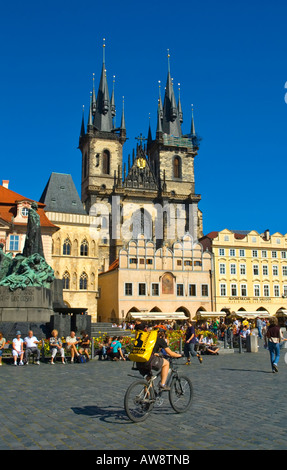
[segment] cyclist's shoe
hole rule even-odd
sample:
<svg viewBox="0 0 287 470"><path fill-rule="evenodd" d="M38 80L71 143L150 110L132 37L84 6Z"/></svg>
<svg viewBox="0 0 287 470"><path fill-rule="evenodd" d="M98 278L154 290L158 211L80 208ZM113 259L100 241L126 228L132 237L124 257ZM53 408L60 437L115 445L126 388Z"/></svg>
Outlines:
<svg viewBox="0 0 287 470"><path fill-rule="evenodd" d="M162 391L170 391L170 387L169 387L166 385L159 384L159 390Z"/></svg>
<svg viewBox="0 0 287 470"><path fill-rule="evenodd" d="M189 359L185 364L186 365L191 365L191 363Z"/></svg>
<svg viewBox="0 0 287 470"><path fill-rule="evenodd" d="M200 363L204 362L203 361L202 357L199 355L197 356Z"/></svg>

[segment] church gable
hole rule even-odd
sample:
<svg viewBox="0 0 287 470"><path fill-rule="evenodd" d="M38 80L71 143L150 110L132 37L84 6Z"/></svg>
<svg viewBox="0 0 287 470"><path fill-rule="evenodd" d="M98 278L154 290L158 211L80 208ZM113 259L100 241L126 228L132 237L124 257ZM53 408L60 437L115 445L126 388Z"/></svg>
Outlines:
<svg viewBox="0 0 287 470"><path fill-rule="evenodd" d="M145 190L152 190L154 191L158 189L156 179L149 165L148 159L146 157L144 150L142 146L138 146L137 151L137 155L134 161L132 166L128 170L128 174L124 179L123 186L127 188Z"/></svg>

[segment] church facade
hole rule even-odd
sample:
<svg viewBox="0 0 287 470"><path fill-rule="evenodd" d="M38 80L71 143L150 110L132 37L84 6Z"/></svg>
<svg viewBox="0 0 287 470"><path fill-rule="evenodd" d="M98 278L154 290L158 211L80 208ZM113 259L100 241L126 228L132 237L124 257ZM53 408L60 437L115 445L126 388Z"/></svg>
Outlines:
<svg viewBox="0 0 287 470"><path fill-rule="evenodd" d="M147 140L141 136L131 155L124 164L124 147L127 137L124 107L123 103L120 126L115 125L116 108L114 86L111 95L108 88L104 44L102 67L98 89L93 81L87 125L83 112L79 142L79 149L81 153L81 193L79 197L70 175L52 173L40 200L44 204L47 216L60 230L53 235L52 265L57 277L63 279L65 303L71 307L85 307L95 321L122 321L133 308L145 311L155 308L165 312L183 309L192 318L198 309L211 310L210 274L211 270L211 254L204 255L197 240L202 236L202 214L198 207L201 196L195 193L194 160L200 147L192 116L187 134L182 131L183 116L180 98L176 101L171 77L169 57L165 93L163 100L160 92L157 107L157 125L154 139L149 126ZM118 304L106 305L111 292L122 292L124 288L122 279L129 275L137 278L137 283L141 284L143 253L152 246L153 253L144 264L149 274L154 269L158 270L151 284L158 285L158 295L150 302L151 283L146 283L146 296L134 296L138 289L134 287L132 296L125 296ZM176 252L178 246L186 248L186 242L182 244L186 235L189 241L188 253L181 252L181 265L170 263L170 254ZM172 279L173 287L168 294L162 288L162 280ZM128 267L124 266L125 253L134 254L128 261ZM162 261L160 268L158 259L162 256L169 262ZM198 287L189 294L190 284ZM99 286L100 275L107 272L113 275L102 276ZM158 302L163 294L165 302ZM118 270L110 270L117 264ZM199 254L200 259L196 259L195 252Z"/></svg>
<svg viewBox="0 0 287 470"><path fill-rule="evenodd" d="M85 127L83 116L79 144L82 157L82 170L81 199L87 213L98 219L97 223L99 245L99 266L106 268L118 258L120 250L132 239L144 234L145 238L153 240L158 249L166 244L170 247L188 232L195 243L202 235L202 215L198 207L201 196L195 193L194 162L199 146L195 130L192 116L188 133L183 133L182 128L183 118L180 98L176 102L170 70L169 56L167 78L164 99L159 95L157 106L157 126L154 140L149 126L147 139L140 137L132 155L128 157L127 163L123 163L123 151L127 136L126 131L124 106L122 110L121 123L119 127L115 127L115 101L114 90L109 94L105 60L105 54L103 54L102 72L97 93L94 85L91 95L88 123Z"/></svg>

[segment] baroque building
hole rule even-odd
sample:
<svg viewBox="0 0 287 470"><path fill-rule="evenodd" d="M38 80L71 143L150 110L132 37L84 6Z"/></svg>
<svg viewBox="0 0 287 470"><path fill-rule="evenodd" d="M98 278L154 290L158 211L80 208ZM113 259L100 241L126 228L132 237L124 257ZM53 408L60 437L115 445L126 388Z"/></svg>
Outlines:
<svg viewBox="0 0 287 470"><path fill-rule="evenodd" d="M212 253L214 261L214 303L216 311L253 317L260 315L275 315L283 317L287 312L287 236L279 233L270 234L269 229L261 234L254 230L250 231L232 231L224 228L224 230L211 232L200 239L201 245Z"/></svg>

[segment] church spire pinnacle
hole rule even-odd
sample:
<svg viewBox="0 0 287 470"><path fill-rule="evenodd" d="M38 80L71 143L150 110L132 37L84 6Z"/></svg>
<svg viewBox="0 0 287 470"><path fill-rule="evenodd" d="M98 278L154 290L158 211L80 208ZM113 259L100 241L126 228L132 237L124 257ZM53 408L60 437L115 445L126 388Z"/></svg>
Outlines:
<svg viewBox="0 0 287 470"><path fill-rule="evenodd" d="M82 120L81 125L80 138L84 136L85 135L85 131L84 116L84 104L82 107Z"/></svg>
<svg viewBox="0 0 287 470"><path fill-rule="evenodd" d="M91 91L90 96L90 100L89 115L87 129L88 132L91 132L93 128L93 94Z"/></svg>
<svg viewBox="0 0 287 470"><path fill-rule="evenodd" d="M106 68L105 61L106 63L105 50L106 46L104 38L103 40L103 57L102 70L100 82L97 97L96 104L96 108L94 116L94 125L97 130L107 132L111 132L113 128L112 117L112 113L107 80Z"/></svg>
<svg viewBox="0 0 287 470"><path fill-rule="evenodd" d="M111 100L111 113L113 118L114 118L116 114L115 101L115 94L114 90L115 86L115 74L113 77L113 86Z"/></svg>
<svg viewBox="0 0 287 470"><path fill-rule="evenodd" d="M195 128L194 119L193 108L193 104L191 105L192 107L192 113L191 128L191 135L192 137L196 136Z"/></svg>
<svg viewBox="0 0 287 470"><path fill-rule="evenodd" d="M121 125L120 129L122 130L126 130L125 120L124 107L124 97L123 95L123 99L122 104L123 102L122 108L122 112Z"/></svg>
<svg viewBox="0 0 287 470"><path fill-rule="evenodd" d="M181 103L180 94L180 83L178 83L178 91L179 95L178 100L178 107L177 105L179 119L181 124L182 124L183 120L183 115Z"/></svg>
<svg viewBox="0 0 287 470"><path fill-rule="evenodd" d="M181 137L182 133L181 130L181 126L178 109L175 98L173 86L173 82L171 77L170 68L170 53L168 48L168 70L164 101L163 110L162 131L167 134L176 137Z"/></svg>

